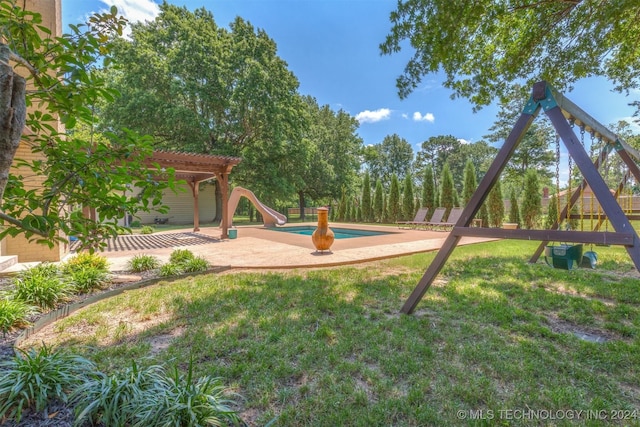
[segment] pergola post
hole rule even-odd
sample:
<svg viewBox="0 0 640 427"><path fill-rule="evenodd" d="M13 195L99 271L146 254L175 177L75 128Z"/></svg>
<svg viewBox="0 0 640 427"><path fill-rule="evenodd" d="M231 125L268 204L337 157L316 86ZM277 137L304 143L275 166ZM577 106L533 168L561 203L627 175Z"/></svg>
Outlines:
<svg viewBox="0 0 640 427"><path fill-rule="evenodd" d="M193 180L188 182L191 188L193 197L194 221L194 226L193 231L196 232L200 230L199 225L199 182Z"/></svg>
<svg viewBox="0 0 640 427"><path fill-rule="evenodd" d="M222 231L221 236L222 239L228 239L228 199L229 195L228 184L230 169L228 170L222 173L216 173L216 178L219 184L222 197L222 212L221 227Z"/></svg>

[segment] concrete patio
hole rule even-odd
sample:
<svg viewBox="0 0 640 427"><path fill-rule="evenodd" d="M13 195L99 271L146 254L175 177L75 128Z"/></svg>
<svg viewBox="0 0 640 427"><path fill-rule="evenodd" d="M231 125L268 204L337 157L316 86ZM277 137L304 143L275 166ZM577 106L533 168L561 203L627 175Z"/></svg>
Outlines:
<svg viewBox="0 0 640 427"><path fill-rule="evenodd" d="M220 240L221 230L217 227L202 228L199 232L184 230L160 232L149 235L138 235L122 236L108 242L107 248L101 253L109 259L113 271L126 270L127 261L137 254L154 255L165 263L174 249L187 249L209 261L212 265L236 268L297 268L324 267L359 263L436 250L441 246L447 236L447 232L407 229L380 226L331 223L330 228L346 228L387 232L388 234L335 240L330 252L316 252L310 236L282 232L260 226L249 226L237 227L237 239ZM463 238L460 244L470 244L489 240L477 238ZM315 227L314 223L298 223L290 226L310 225Z"/></svg>

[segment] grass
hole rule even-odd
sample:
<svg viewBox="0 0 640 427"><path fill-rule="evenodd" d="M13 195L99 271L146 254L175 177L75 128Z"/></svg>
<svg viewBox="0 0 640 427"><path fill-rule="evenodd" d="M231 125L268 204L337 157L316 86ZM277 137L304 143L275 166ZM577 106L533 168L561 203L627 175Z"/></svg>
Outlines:
<svg viewBox="0 0 640 427"><path fill-rule="evenodd" d="M498 419L501 410L617 410L640 411L640 297L637 275L623 248L596 247L600 262L597 270L564 271L526 263L537 244L533 242L504 241L457 248L411 317L398 312L435 254L419 254L361 266L305 271L204 275L167 282L105 300L56 323L55 331L47 334L46 341L74 349L107 372L129 365L132 358L148 366L172 360L186 373L192 358L194 375L220 378L244 399L237 411L251 425L263 425L276 418L278 426L465 425L459 414L493 411L495 418L483 424L531 425L531 419ZM602 344L580 339L576 333L607 339ZM558 425L575 425L575 419L553 421ZM597 425L602 421L582 419L584 425ZM623 425L638 423L637 419L629 419Z"/></svg>

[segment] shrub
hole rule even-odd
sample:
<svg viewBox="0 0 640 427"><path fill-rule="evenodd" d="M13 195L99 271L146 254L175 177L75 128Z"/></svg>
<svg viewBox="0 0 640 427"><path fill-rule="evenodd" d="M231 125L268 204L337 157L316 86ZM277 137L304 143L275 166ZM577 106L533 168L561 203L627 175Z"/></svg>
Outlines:
<svg viewBox="0 0 640 427"><path fill-rule="evenodd" d="M150 426L169 425L179 426L194 425L198 426L238 424L239 420L238 415L229 406L234 402L225 398L226 390L219 379L206 376L193 381L193 362L191 361L186 375L181 375L175 367L172 374L165 377L162 388L149 390L145 390L144 397L140 402L135 402L140 425Z"/></svg>
<svg viewBox="0 0 640 427"><path fill-rule="evenodd" d="M207 260L202 257L196 257L182 264L181 266L184 272L189 273L205 271L209 268L209 264Z"/></svg>
<svg viewBox="0 0 640 427"><path fill-rule="evenodd" d="M153 234L155 230L154 229L153 227L149 226L143 226L140 230L140 234Z"/></svg>
<svg viewBox="0 0 640 427"><path fill-rule="evenodd" d="M58 351L53 351L47 347L43 347L38 350L32 349L27 352L22 350L12 359L0 362L0 420L4 417L19 422L25 410L42 411L56 399L66 403L71 390L86 380L88 376L95 368L91 362L81 357Z"/></svg>
<svg viewBox="0 0 640 427"><path fill-rule="evenodd" d="M86 421L107 426L116 426L131 425L136 417L142 418L139 413L141 409L137 402L143 401L147 395L151 394L156 403L162 398L162 391L164 387L163 372L162 367L155 365L145 368L139 368L133 360L132 366L120 372L115 373L109 376L100 373L94 378L87 381L74 390L70 400L75 404L76 425L81 425ZM150 426L145 423L140 425Z"/></svg>
<svg viewBox="0 0 640 427"><path fill-rule="evenodd" d="M160 266L160 261L155 257L151 255L142 254L136 255L128 262L128 267L130 271L137 272L141 272L155 269Z"/></svg>
<svg viewBox="0 0 640 427"><path fill-rule="evenodd" d="M61 278L59 270L55 265L44 263L23 271L14 281L15 289L15 297L25 302L39 307L43 309L53 309L60 302L67 300L69 295L69 286Z"/></svg>
<svg viewBox="0 0 640 427"><path fill-rule="evenodd" d="M170 263L177 264L181 264L191 260L195 258L195 255L190 251L186 249L177 249L171 252L170 259Z"/></svg>
<svg viewBox="0 0 640 427"><path fill-rule="evenodd" d="M159 273L161 277L175 276L183 273L183 268L181 264L168 263L168 264L161 265Z"/></svg>
<svg viewBox="0 0 640 427"><path fill-rule="evenodd" d="M94 267L87 267L89 266L74 270L69 273L70 277L71 285L74 291L78 293L86 293L94 290L103 288L109 281L109 274L106 272Z"/></svg>
<svg viewBox="0 0 640 427"><path fill-rule="evenodd" d="M23 327L28 325L27 317L34 313L37 310L32 306L21 300L5 296L4 298L0 298L0 329L4 335L12 329L18 327Z"/></svg>
<svg viewBox="0 0 640 427"><path fill-rule="evenodd" d="M109 265L106 257L96 254L92 254L87 252L83 252L76 255L64 263L61 267L62 273L69 274L76 270L88 267L105 272L109 272Z"/></svg>
<svg viewBox="0 0 640 427"><path fill-rule="evenodd" d="M141 227L141 222L139 220L135 220L131 222L130 225L131 228L137 228Z"/></svg>

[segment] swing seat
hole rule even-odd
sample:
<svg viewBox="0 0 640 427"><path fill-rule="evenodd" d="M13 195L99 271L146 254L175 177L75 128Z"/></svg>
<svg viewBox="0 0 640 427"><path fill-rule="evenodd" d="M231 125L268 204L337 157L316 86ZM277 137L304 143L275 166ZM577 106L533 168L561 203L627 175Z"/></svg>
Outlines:
<svg viewBox="0 0 640 427"><path fill-rule="evenodd" d="M554 245L546 246L545 251L545 262L550 266L561 269L571 270L579 266L580 262L582 261L583 251L583 244L570 245L566 244L562 244L560 245Z"/></svg>
<svg viewBox="0 0 640 427"><path fill-rule="evenodd" d="M597 253L593 251L588 251L583 254L582 258L581 267L585 267L595 269L597 262Z"/></svg>

